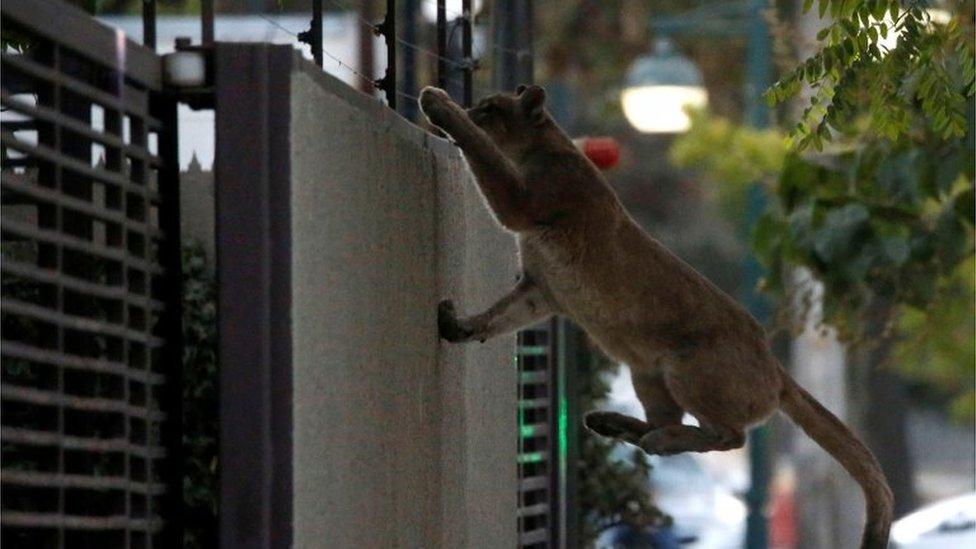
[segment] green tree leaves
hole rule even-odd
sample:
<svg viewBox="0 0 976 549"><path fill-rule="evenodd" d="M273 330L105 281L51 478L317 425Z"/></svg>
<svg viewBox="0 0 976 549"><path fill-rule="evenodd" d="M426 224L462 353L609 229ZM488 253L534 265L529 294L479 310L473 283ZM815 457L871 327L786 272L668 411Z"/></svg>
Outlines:
<svg viewBox="0 0 976 549"><path fill-rule="evenodd" d="M972 38L972 9L960 7L947 22L922 8L922 2L909 2L904 9L898 0L818 0L818 12L822 18L828 15L832 20L816 37L822 44L821 50L784 76L767 91L766 99L772 106L793 98L807 85L812 91L807 106L790 134L792 145L801 150L811 146L820 151L834 133L849 133L865 122L871 134L893 140L921 126L941 139L962 138L967 132L966 108L974 94L974 48ZM813 2L808 0L803 7L805 12L813 8ZM923 116L914 117L912 112L917 107Z"/></svg>
<svg viewBox="0 0 976 549"><path fill-rule="evenodd" d="M921 382L957 398L952 409L966 411L962 394L967 382L970 389L975 371L971 328L965 338L959 333L973 322L974 194L973 166L976 162L972 140L974 112L969 108L966 138L944 140L923 128L892 141L869 132L839 139L835 135L827 153L789 151L782 135L740 127L701 113L694 115L691 131L675 140L670 156L678 165L696 169L705 181L718 189L714 195L727 204L742 204L750 182L763 182L773 201L752 230L752 248L768 274L762 285L785 306L781 320L796 318L788 308L793 303L809 306L809 297L791 295L795 288L783 276L798 266L810 270L824 286L823 322L834 327L845 341L861 344L869 318L869 305L875 297L893 304L897 315L893 327L899 337L892 364ZM961 282L961 272L968 267L968 285ZM741 218L741 211L725 210L733 219ZM761 147L767 156L755 154Z"/></svg>

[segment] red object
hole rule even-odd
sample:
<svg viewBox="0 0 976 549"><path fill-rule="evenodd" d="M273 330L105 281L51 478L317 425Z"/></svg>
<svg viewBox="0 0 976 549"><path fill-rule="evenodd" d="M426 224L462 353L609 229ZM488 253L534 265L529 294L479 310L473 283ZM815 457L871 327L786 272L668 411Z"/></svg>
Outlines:
<svg viewBox="0 0 976 549"><path fill-rule="evenodd" d="M770 522L770 546L777 549L791 549L797 546L796 515L795 495L792 488L774 489L771 505Z"/></svg>
<svg viewBox="0 0 976 549"><path fill-rule="evenodd" d="M619 162L620 156L620 148L618 143L613 137L581 137L573 140L574 144L599 168L605 170L613 167Z"/></svg>

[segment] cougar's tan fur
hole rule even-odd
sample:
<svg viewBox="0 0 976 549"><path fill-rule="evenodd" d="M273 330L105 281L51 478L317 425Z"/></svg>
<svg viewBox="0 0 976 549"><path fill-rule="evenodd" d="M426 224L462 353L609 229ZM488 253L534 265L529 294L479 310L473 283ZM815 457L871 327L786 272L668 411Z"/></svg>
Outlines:
<svg viewBox="0 0 976 549"><path fill-rule="evenodd" d="M424 88L419 104L430 122L451 136L467 158L486 202L501 225L516 234L523 276L514 289L482 314L459 318L449 300L441 303L437 316L441 336L452 342L479 340L510 332L551 315L564 315L582 327L609 356L630 366L636 392L646 411L646 421L610 412L590 412L584 421L592 431L636 444L652 455L740 448L745 442L745 430L781 409L812 438L839 461L863 488L867 505L867 521L862 548L886 548L892 513L892 496L876 459L848 428L793 381L772 356L763 328L736 302L646 233L628 214L599 170L579 151L544 110L545 91L535 85L510 94L492 95L465 112L440 89ZM681 424L685 411L698 419L699 427Z"/></svg>

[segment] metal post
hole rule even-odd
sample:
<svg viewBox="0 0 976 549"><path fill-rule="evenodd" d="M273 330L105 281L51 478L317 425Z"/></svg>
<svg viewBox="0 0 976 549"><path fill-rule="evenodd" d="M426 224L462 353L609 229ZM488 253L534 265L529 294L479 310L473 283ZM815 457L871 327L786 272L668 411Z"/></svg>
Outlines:
<svg viewBox="0 0 976 549"><path fill-rule="evenodd" d="M770 83L770 40L766 23L762 13L766 0L749 0L746 85L745 94L747 102L747 121L755 128L765 128L769 122L769 111L761 95ZM769 439L771 430L767 424L754 429L750 434L749 447L751 483L746 497L748 508L746 544L747 549L765 549L768 545L768 528L766 510L771 472ZM745 282L747 290L746 303L752 315L761 320L768 315L767 304L754 288L763 274L762 269L755 257L750 255L745 266ZM764 210L766 201L762 187L757 183L748 191L747 222L752 228Z"/></svg>
<svg viewBox="0 0 976 549"><path fill-rule="evenodd" d="M213 0L201 0L201 22L202 26L201 41L203 45L209 45L213 43L214 39L214 7Z"/></svg>
<svg viewBox="0 0 976 549"><path fill-rule="evenodd" d="M312 0L312 18L310 24L310 28L297 34L298 41L309 45L312 53L315 64L320 67L323 67L322 14L322 0Z"/></svg>
<svg viewBox="0 0 976 549"><path fill-rule="evenodd" d="M360 32L359 39L359 71L364 74L372 78L375 70L374 61L373 32ZM371 21L373 16L372 11L372 0L360 0L358 8L360 17L366 21ZM375 87L374 81L359 79L359 90L369 95L373 95Z"/></svg>
<svg viewBox="0 0 976 549"><path fill-rule="evenodd" d="M578 524L578 514L577 465L579 461L578 428L581 418L578 399L578 384L577 373L589 352L586 346L584 332L575 325L561 318L558 322L557 352L555 366L558 382L555 386L555 392L558 397L556 409L558 426L557 449L558 458L556 464L558 472L558 510L559 548L574 549L582 546Z"/></svg>
<svg viewBox="0 0 976 549"><path fill-rule="evenodd" d="M376 81L375 85L384 91L388 106L395 111L396 107L397 90L396 75L397 71L396 60L396 9L395 0L386 0L386 13L383 22L375 27L374 33L384 36L387 49L387 65L384 77Z"/></svg>
<svg viewBox="0 0 976 549"><path fill-rule="evenodd" d="M156 25L156 0L144 0L142 9L143 25L143 45L150 48L155 49L157 40Z"/></svg>
<svg viewBox="0 0 976 549"><path fill-rule="evenodd" d="M218 44L214 45L217 138L214 164L216 212L216 263L218 271L218 309L220 489L219 542L223 549L265 549L293 546L293 417L291 335L291 247L288 137L290 78L293 55L292 47L263 44Z"/></svg>
<svg viewBox="0 0 976 549"><path fill-rule="evenodd" d="M403 91L410 96L417 96L416 51L412 48L404 48L402 61L403 67ZM412 44L417 43L416 34L418 7L418 0L403 0L402 16L404 20L403 29L403 37L405 42ZM403 104L402 111L403 116L409 120L416 120L417 114L417 106L415 101L409 100Z"/></svg>
<svg viewBox="0 0 976 549"><path fill-rule="evenodd" d="M764 0L750 0L748 29L746 85L745 96L747 103L747 119L750 125L757 128L766 128L769 123L769 109L762 97L763 92L769 87L771 80L771 39L763 13L766 4Z"/></svg>
<svg viewBox="0 0 976 549"><path fill-rule="evenodd" d="M514 16L514 9L517 0L497 0L493 6L492 15L492 42L496 46L493 51L494 60L493 65L493 86L496 91L510 90L517 86L516 67L514 60L510 57L509 52L514 50L515 41Z"/></svg>
<svg viewBox="0 0 976 549"><path fill-rule="evenodd" d="M437 53L438 57L437 64L437 86L442 89L446 88L447 80L447 65L446 61L448 53L447 45L446 20L446 0L437 0L437 16L436 27Z"/></svg>
<svg viewBox="0 0 976 549"><path fill-rule="evenodd" d="M323 28L322 5L322 0L313 0L312 4L311 39L311 45L313 57L315 62L319 67L323 67Z"/></svg>
<svg viewBox="0 0 976 549"><path fill-rule="evenodd" d="M532 9L531 0L498 0L494 6L492 27L494 44L498 46L494 51L496 71L493 80L494 88L499 91L513 91L520 83L533 83L533 61L531 53L531 25Z"/></svg>
<svg viewBox="0 0 976 549"><path fill-rule="evenodd" d="M155 96L152 108L156 117L164 123L158 138L159 155L164 163L157 174L160 199L159 222L164 238L159 247L160 260L165 268L166 283L161 286L167 294L165 298L167 306L160 322L167 343L160 360L167 365L167 381L163 396L167 419L162 425L160 434L167 451L163 474L166 479L166 489L159 513L166 519L163 534L164 546L179 546L183 545L184 523L181 513L183 506L183 382L182 267L182 254L180 232L180 198L177 103L172 98Z"/></svg>
<svg viewBox="0 0 976 549"><path fill-rule="evenodd" d="M534 83L534 77L533 27L534 15L534 7L533 0L519 0L518 26L519 36L517 40L517 52L515 55L516 62L519 68L519 77L526 83Z"/></svg>
<svg viewBox="0 0 976 549"><path fill-rule="evenodd" d="M462 106L469 107L472 105L473 97L473 76L474 66L472 56L472 47L473 15L471 11L471 0L462 0L462 57L463 81Z"/></svg>

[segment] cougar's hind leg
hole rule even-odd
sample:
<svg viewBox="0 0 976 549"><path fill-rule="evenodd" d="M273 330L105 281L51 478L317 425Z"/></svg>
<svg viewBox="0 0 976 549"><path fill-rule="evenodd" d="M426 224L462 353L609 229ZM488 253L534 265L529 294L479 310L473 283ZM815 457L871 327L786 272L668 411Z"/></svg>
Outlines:
<svg viewBox="0 0 976 549"><path fill-rule="evenodd" d="M688 425L672 425L650 430L639 439L637 445L650 455L670 455L686 452L724 451L741 447L745 444L746 437L742 430L728 427L716 427L705 425L699 427Z"/></svg>
<svg viewBox="0 0 976 549"><path fill-rule="evenodd" d="M584 417L584 425L593 432L602 436L618 439L633 443L637 442L650 427L648 423L636 418L615 412L609 411L594 411L587 413Z"/></svg>
<svg viewBox="0 0 976 549"><path fill-rule="evenodd" d="M680 425L684 412L680 405L676 402L669 389L662 374L656 368L651 372L642 372L640 368L631 368L631 376L635 392L644 409L648 424L650 429L671 425Z"/></svg>

